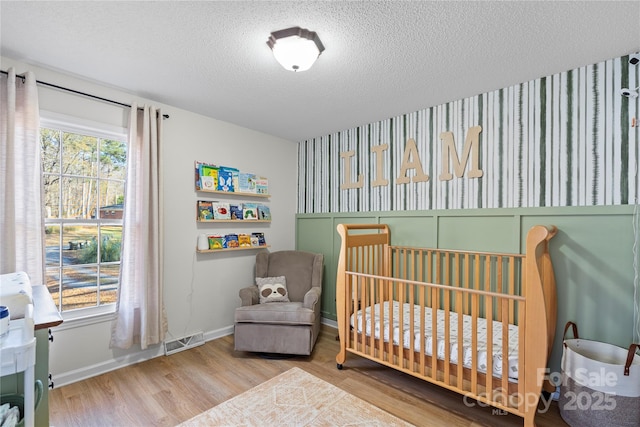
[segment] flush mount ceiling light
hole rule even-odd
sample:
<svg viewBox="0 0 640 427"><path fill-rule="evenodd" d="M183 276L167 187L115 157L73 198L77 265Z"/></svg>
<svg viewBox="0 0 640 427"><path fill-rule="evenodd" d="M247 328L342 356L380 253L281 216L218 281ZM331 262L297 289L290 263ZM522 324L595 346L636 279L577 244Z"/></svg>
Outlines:
<svg viewBox="0 0 640 427"><path fill-rule="evenodd" d="M286 69L294 72L307 70L311 67L318 57L325 49L317 34L312 31L298 27L294 27L286 29L272 32L267 42L273 53L277 61Z"/></svg>

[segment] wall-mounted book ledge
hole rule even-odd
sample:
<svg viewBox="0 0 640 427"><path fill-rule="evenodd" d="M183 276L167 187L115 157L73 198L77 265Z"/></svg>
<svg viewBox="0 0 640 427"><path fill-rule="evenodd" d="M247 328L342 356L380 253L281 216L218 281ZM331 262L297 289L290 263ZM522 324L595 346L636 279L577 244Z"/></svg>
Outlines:
<svg viewBox="0 0 640 427"><path fill-rule="evenodd" d="M197 189L197 191L205 193L210 193L227 195L231 196L252 197L265 198L269 198L271 194L262 194L254 193L240 192L234 191L234 192L214 190L201 189Z"/></svg>
<svg viewBox="0 0 640 427"><path fill-rule="evenodd" d="M215 249L201 250L195 249L199 253L209 253L220 252L235 251L252 250L268 248L271 246L269 245L264 245L262 246L243 247L231 248L225 248Z"/></svg>
<svg viewBox="0 0 640 427"><path fill-rule="evenodd" d="M208 223L222 223L229 222L237 224L246 223L269 223L272 221L270 220L253 220L249 219L245 220L229 219L214 219L210 220L198 219L197 222Z"/></svg>

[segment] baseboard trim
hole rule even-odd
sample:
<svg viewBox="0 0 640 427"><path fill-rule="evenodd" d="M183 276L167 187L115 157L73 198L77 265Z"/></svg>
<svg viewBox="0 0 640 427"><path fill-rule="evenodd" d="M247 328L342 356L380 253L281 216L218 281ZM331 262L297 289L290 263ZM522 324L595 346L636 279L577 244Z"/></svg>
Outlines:
<svg viewBox="0 0 640 427"><path fill-rule="evenodd" d="M151 348L121 357L116 358L74 370L62 373L56 373L54 380L56 387L64 386L131 365L149 360L160 356L164 356L164 350L163 345L156 345ZM205 341L209 341L233 334L233 325L208 332L204 334ZM164 357L172 357L170 355Z"/></svg>
<svg viewBox="0 0 640 427"><path fill-rule="evenodd" d="M151 348L135 353L105 361L97 364L91 365L78 369L62 373L56 373L54 377L55 388L67 385L128 366L154 358L165 354L162 345L157 345Z"/></svg>
<svg viewBox="0 0 640 427"><path fill-rule="evenodd" d="M323 324L337 329L338 328L337 321L325 318L321 318L321 323Z"/></svg>
<svg viewBox="0 0 640 427"><path fill-rule="evenodd" d="M61 373L56 373L54 379L56 387L61 387L118 369L155 358L155 357L164 356L164 350L163 345L156 345L151 348L135 353L105 361L100 363L84 367L79 369ZM235 326L231 325L226 327L204 333L205 342L224 337L233 334ZM322 318L321 323L332 327L337 328L337 323L331 319ZM164 357L172 357L170 355Z"/></svg>

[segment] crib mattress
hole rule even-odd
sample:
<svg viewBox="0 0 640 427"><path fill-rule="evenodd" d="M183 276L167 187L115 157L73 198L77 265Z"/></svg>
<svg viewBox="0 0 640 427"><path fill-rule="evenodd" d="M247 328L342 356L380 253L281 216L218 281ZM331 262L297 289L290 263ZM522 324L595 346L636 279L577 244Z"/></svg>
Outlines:
<svg viewBox="0 0 640 427"><path fill-rule="evenodd" d="M403 314L403 347L410 349L410 340L414 339L414 349L419 352L420 346L420 307L405 303L401 306L399 302L393 300L393 344L399 345L400 324L399 325L401 307ZM513 380L518 380L518 327L514 325L509 325L508 332L508 377ZM478 346L477 351L477 364L479 372L486 373L487 365L487 319L478 318L477 331ZM502 322L493 321L493 348L491 352L493 360L493 376L502 378ZM471 369L472 359L472 317L463 313L463 353L463 366ZM449 322L450 336L449 351L451 363L458 364L458 312L449 312ZM364 311L360 310L351 316L351 326L361 333L364 319L365 335L371 335L371 307L367 307ZM437 309L437 355L438 359L444 360L445 352L445 310ZM425 306L425 354L432 356L432 309ZM382 328L384 332L384 341L389 342L389 301L383 303L383 311L385 318ZM380 339L380 304L374 304L374 335L375 339ZM414 310L414 327L410 328L410 311Z"/></svg>

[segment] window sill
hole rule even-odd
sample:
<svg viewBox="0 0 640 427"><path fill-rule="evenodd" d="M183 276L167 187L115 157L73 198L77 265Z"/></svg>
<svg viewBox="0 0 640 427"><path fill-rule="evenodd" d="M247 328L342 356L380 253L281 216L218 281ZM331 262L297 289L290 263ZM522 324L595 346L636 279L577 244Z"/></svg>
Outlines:
<svg viewBox="0 0 640 427"><path fill-rule="evenodd" d="M92 309L82 309L62 313L63 323L55 329L59 331L88 326L94 324L110 322L115 319L115 304L110 304Z"/></svg>

